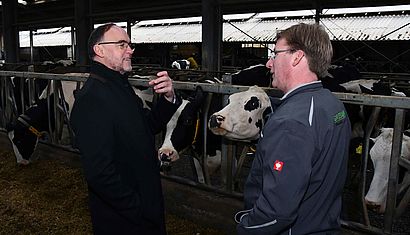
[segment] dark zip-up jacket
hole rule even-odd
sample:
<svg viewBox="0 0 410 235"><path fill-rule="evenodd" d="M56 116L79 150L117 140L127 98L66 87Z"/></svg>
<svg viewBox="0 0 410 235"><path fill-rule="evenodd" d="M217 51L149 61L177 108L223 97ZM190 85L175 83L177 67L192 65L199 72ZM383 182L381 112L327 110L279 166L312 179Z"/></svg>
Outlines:
<svg viewBox="0 0 410 235"><path fill-rule="evenodd" d="M161 235L165 234L164 210L159 167L154 139L154 134L159 132L166 124L178 107L162 97L158 100L157 106L150 111L143 109L143 104L141 100L134 92L126 76L114 71L99 63L93 62L90 71L90 75L81 90L77 93L70 119L75 135L75 142L81 153L81 158L88 187L89 195L89 202L94 234L140 234Z"/></svg>
<svg viewBox="0 0 410 235"><path fill-rule="evenodd" d="M299 87L282 97L282 102L270 116L261 134L252 167L246 183L244 192L245 210L236 215L238 235L242 235L307 234L338 234L340 229L340 218L342 199L342 192L347 172L347 166L348 150L351 130L350 123L343 105L329 90L323 88L320 82L314 82Z"/></svg>

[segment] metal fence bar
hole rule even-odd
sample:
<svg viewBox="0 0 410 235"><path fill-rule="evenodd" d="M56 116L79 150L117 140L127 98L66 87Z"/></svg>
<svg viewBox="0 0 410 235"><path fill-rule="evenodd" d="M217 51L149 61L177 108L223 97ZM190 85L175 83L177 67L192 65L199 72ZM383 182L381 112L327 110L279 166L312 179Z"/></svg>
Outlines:
<svg viewBox="0 0 410 235"><path fill-rule="evenodd" d="M391 233L396 208L398 171L401 147L404 118L404 113L406 109L410 109L410 98L406 97L398 97L360 94L340 93L334 93L342 102L360 105L394 108L396 112L390 170L388 189L387 206L383 231L387 233ZM24 80L25 78L32 79L40 79L55 80L59 81L63 80L83 82L88 78L88 75L75 75L39 73L30 72L0 71L0 84L2 84L2 91L6 91L8 84L7 79L12 76ZM194 91L199 85L206 92L217 93L225 95L247 90L249 86L242 86L226 84L212 84L193 82L184 82L174 81L174 89L189 90ZM380 230L373 227L368 223L362 225L352 221L343 221L345 226L351 225L360 227L366 230L378 233ZM147 79L138 79L130 78L130 84L138 86L149 87ZM2 103L3 107L2 120L5 121L5 109L10 106L10 101L5 98L2 93ZM278 90L270 88L263 89L271 96L279 97L283 94ZM53 109L57 114L57 109L58 101L55 100ZM235 194L228 185L225 192ZM55 94L58 98L58 93L55 88ZM22 102L24 107L24 98ZM229 173L233 172L228 169Z"/></svg>
<svg viewBox="0 0 410 235"><path fill-rule="evenodd" d="M392 145L392 150L391 154L389 175L387 193L386 210L385 214L384 227L384 231L388 233L392 233L394 213L395 214L397 196L398 186L399 161L401 153L402 140L403 134L404 121L405 117L404 114L405 110L401 109L396 109L395 120Z"/></svg>

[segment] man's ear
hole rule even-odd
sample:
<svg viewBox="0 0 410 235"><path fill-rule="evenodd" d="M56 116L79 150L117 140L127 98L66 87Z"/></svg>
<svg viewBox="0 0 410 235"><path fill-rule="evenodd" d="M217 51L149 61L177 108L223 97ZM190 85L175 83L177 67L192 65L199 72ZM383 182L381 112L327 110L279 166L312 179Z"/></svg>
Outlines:
<svg viewBox="0 0 410 235"><path fill-rule="evenodd" d="M94 53L95 51L96 56L100 57L104 57L104 51L103 47L102 47L99 45L94 45L93 47Z"/></svg>
<svg viewBox="0 0 410 235"><path fill-rule="evenodd" d="M294 56L295 55L292 62L292 65L295 66L300 63L300 62L304 56L304 52L301 50L296 50L298 51L294 52Z"/></svg>

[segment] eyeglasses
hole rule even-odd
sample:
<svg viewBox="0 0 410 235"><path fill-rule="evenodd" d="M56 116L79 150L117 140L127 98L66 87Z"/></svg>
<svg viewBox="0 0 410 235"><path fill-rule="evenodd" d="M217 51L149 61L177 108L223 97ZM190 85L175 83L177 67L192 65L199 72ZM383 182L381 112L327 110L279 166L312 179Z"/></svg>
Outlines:
<svg viewBox="0 0 410 235"><path fill-rule="evenodd" d="M104 42L100 42L96 45L112 44L118 45L119 48L123 50L124 50L128 47L132 50L136 49L135 48L133 44L132 43L125 40L121 40L119 41L110 41Z"/></svg>
<svg viewBox="0 0 410 235"><path fill-rule="evenodd" d="M286 52L292 52L292 53L296 51L295 49L285 49L281 50L273 50L271 54L269 59L270 59L274 60L279 53Z"/></svg>

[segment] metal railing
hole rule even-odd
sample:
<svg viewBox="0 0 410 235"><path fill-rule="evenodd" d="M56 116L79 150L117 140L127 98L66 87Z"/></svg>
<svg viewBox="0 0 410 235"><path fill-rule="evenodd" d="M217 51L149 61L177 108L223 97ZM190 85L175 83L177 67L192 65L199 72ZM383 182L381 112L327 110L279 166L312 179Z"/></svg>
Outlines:
<svg viewBox="0 0 410 235"><path fill-rule="evenodd" d="M342 221L345 226L377 234L391 234L394 220L398 215L404 211L407 204L402 202L396 208L398 187L397 186L399 165L409 169L410 163L400 157L401 146L402 142L402 135L404 127L405 111L410 109L410 98L373 95L342 93L334 93L342 102L359 105L373 106L375 111L381 107L386 107L395 109L395 120L389 178L386 211L384 215L384 225L383 229L377 228L371 225L364 200L364 195L368 156L369 144L369 137L374 125L369 123L365 131L367 137L364 142L363 149L362 170L362 185L361 192L362 196L363 224L352 221ZM0 128L5 129L6 124L16 118L17 112L16 105L11 86L11 77L33 80L34 79L45 79L49 81L66 81L84 82L88 77L86 74L80 75L53 74L28 72L4 71L0 71L0 89L1 93L0 106ZM249 86L241 86L225 84L210 84L194 82L182 82L174 81L174 89L194 91L198 85L206 92L214 93L223 95L225 102L230 94L247 90ZM223 167L226 167L226 187L222 192L237 197L242 195L234 190L233 183L233 165L234 155L236 151L234 141L222 141L222 151ZM65 118L56 118L54 124L56 129L51 142L57 145L59 144L59 128ZM130 78L130 84L137 86L148 87L148 80ZM195 185L202 188L207 188L211 190L222 191L209 185L202 185L183 179L179 179L191 185ZM283 94L279 91L271 88L265 88L266 92L273 97L279 97ZM57 96L53 108L56 116L62 108L58 107ZM408 202L410 195L410 190L407 190L406 195L402 198ZM54 82L54 91L59 90L58 83ZM31 104L26 104L22 98L22 107L27 107ZM206 140L206 131L204 131L204 140ZM204 122L207 122L205 112ZM29 92L31 95L35 92Z"/></svg>

